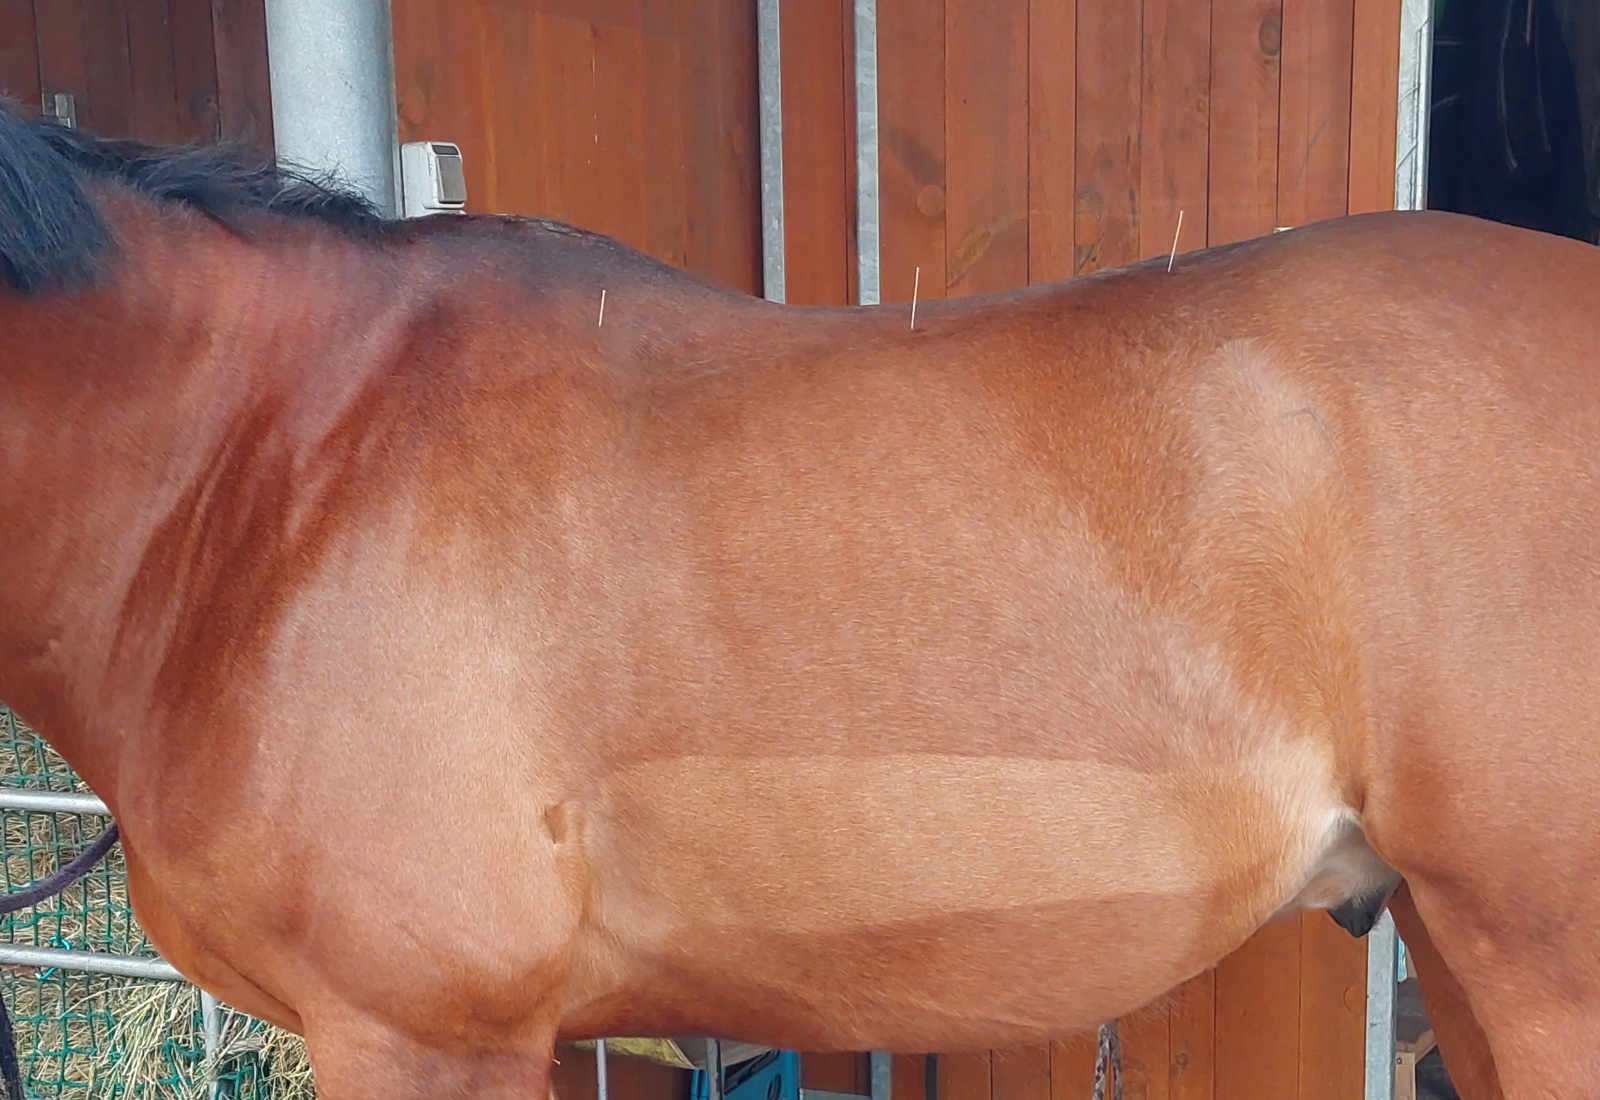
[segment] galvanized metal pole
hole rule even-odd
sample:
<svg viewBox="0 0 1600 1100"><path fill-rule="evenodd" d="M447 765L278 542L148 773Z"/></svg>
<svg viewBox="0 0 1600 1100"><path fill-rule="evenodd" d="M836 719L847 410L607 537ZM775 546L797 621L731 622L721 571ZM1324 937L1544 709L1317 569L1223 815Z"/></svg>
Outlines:
<svg viewBox="0 0 1600 1100"><path fill-rule="evenodd" d="M869 1056L870 1100L892 1100L892 1057L889 1051L872 1051Z"/></svg>
<svg viewBox="0 0 1600 1100"><path fill-rule="evenodd" d="M723 1087L724 1079L721 1042L715 1039L707 1039L706 1047L707 1100L723 1100Z"/></svg>
<svg viewBox="0 0 1600 1100"><path fill-rule="evenodd" d="M109 810L101 800L92 794L17 788L0 789L0 810L5 810L109 816Z"/></svg>
<svg viewBox="0 0 1600 1100"><path fill-rule="evenodd" d="M858 302L863 305L879 304L881 297L879 194L878 84L876 28L876 0L854 0L857 174Z"/></svg>
<svg viewBox="0 0 1600 1100"><path fill-rule="evenodd" d="M1432 0L1401 0L1399 95L1396 142L1396 209L1426 209L1429 127L1431 108L1431 78L1433 43Z"/></svg>
<svg viewBox="0 0 1600 1100"><path fill-rule="evenodd" d="M786 300L785 271L781 71L779 0L757 0L760 177L763 278L763 294L769 301L782 302Z"/></svg>
<svg viewBox="0 0 1600 1100"><path fill-rule="evenodd" d="M7 944L0 944L0 964L40 969L54 968L122 977L175 981L185 980L175 968L158 958L124 956L105 953Z"/></svg>
<svg viewBox="0 0 1600 1100"><path fill-rule="evenodd" d="M1396 1017L1397 953L1398 935L1392 916L1386 910L1368 935L1364 1100L1393 1100L1396 1047Z"/></svg>
<svg viewBox="0 0 1600 1100"><path fill-rule="evenodd" d="M212 1100L216 1100L221 1090L217 1065L221 1054L223 1021L221 1006L215 997L202 990L201 995L203 1046L208 1083L208 1095Z"/></svg>
<svg viewBox="0 0 1600 1100"><path fill-rule="evenodd" d="M266 0L265 9L276 155L287 164L332 176L357 189L388 215L398 212L395 88L389 0Z"/></svg>

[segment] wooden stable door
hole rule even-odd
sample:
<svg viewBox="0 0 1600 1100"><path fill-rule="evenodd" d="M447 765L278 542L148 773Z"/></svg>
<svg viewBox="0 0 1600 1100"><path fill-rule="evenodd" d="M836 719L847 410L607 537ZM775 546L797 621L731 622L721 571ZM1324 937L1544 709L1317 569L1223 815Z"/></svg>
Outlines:
<svg viewBox="0 0 1600 1100"><path fill-rule="evenodd" d="M1167 253L1247 239L1283 226L1393 206L1400 0L877 0L882 300L909 301L918 269L921 296L970 294L1060 278ZM782 27L787 282L790 301L842 304L854 299L854 108L850 3L785 3Z"/></svg>
<svg viewBox="0 0 1600 1100"><path fill-rule="evenodd" d="M735 288L758 294L761 284L754 0L392 0L400 139L455 141L465 156L470 211L545 215L606 233L670 263Z"/></svg>
<svg viewBox="0 0 1600 1100"><path fill-rule="evenodd" d="M263 0L0 0L0 93L38 109L43 94L71 95L78 125L99 134L175 143L229 138L270 150L272 130Z"/></svg>

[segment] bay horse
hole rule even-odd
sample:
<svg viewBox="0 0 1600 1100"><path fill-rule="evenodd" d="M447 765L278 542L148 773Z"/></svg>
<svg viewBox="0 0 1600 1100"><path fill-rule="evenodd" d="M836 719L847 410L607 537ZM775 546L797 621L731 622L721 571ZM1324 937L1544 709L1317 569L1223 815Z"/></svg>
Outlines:
<svg viewBox="0 0 1600 1100"><path fill-rule="evenodd" d="M386 224L353 197L217 148L169 150L101 140L9 114L0 118L0 690L111 808L124 836L134 910L161 954L220 999L306 1037L324 1100L543 1097L556 1040L700 1033L806 1050L963 1050L1034 1044L1127 1013L1214 964L1278 913L1323 907L1357 934L1389 903L1415 956L1448 1064L1468 1099L1600 1096L1600 252L1586 245L1450 215L1371 215L1002 295L880 308L786 308L699 282L601 237L539 220L469 217Z"/></svg>

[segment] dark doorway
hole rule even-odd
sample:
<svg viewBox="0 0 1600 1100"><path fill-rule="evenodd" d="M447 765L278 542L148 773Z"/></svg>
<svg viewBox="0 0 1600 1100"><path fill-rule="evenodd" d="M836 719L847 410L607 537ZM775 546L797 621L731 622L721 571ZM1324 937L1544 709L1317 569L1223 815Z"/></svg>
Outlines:
<svg viewBox="0 0 1600 1100"><path fill-rule="evenodd" d="M1432 105L1430 120L1427 206L1600 243L1600 156L1600 5L1594 0L1435 0Z"/></svg>

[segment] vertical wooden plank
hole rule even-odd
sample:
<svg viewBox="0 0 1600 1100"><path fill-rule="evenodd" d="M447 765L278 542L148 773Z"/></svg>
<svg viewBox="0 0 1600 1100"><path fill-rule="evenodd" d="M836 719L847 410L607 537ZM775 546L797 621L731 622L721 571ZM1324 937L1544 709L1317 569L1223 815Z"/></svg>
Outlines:
<svg viewBox="0 0 1600 1100"><path fill-rule="evenodd" d="M717 130L725 110L720 87L727 62L714 47L721 34L722 4L693 5L692 0L657 0L668 9L662 14L682 29L683 66L681 98L687 107L685 125L687 215L685 229L686 268L716 279L726 263L719 222L722 215L723 175L719 162L720 140ZM714 74L712 93L707 94L706 73Z"/></svg>
<svg viewBox="0 0 1600 1100"><path fill-rule="evenodd" d="M391 0L391 23L396 81L397 128L399 141L425 140L420 136L427 131L432 117L434 93L439 84L439 70L444 49L439 34L440 9L424 0ZM467 149L463 147L469 202L474 192L473 163Z"/></svg>
<svg viewBox="0 0 1600 1100"><path fill-rule="evenodd" d="M781 32L786 295L789 302L809 304L845 304L848 300L848 224L850 217L847 157L854 154L847 140L844 54L846 39L842 4L837 0L815 0L811 3L784 5L779 27Z"/></svg>
<svg viewBox="0 0 1600 1100"><path fill-rule="evenodd" d="M167 0L126 0L126 29L130 79L130 133L145 140L171 142L183 140L179 125L173 34Z"/></svg>
<svg viewBox="0 0 1600 1100"><path fill-rule="evenodd" d="M1051 1077L1050 1048L1046 1045L993 1052L991 1056L991 1080L992 1100L1051 1100Z"/></svg>
<svg viewBox="0 0 1600 1100"><path fill-rule="evenodd" d="M474 212L521 213L500 189L503 178L519 179L515 170L507 171L500 154L502 145L513 153L531 153L517 126L526 116L535 115L542 103L524 102L520 111L512 111L507 101L518 87L506 87L507 76L526 87L527 70L518 66L517 46L532 47L509 39L495 17L527 16L525 11L487 6L471 0L452 9L443 9L443 37L422 41L422 50L439 53L445 60L448 86L434 89L436 115L426 133L411 136L411 140L451 140L462 149L468 196L467 208Z"/></svg>
<svg viewBox="0 0 1600 1100"><path fill-rule="evenodd" d="M1096 1031L1089 1031L1050 1044L1051 1100L1089 1100L1092 1096L1097 1043Z"/></svg>
<svg viewBox="0 0 1600 1100"><path fill-rule="evenodd" d="M1281 0L1213 0L1208 218L1208 244L1218 245L1270 233L1276 224L1279 77L1282 32Z"/></svg>
<svg viewBox="0 0 1600 1100"><path fill-rule="evenodd" d="M218 83L217 99L221 133L224 137L270 150L273 142L270 82L268 67L264 0L212 0L212 15Z"/></svg>
<svg viewBox="0 0 1600 1100"><path fill-rule="evenodd" d="M1077 0L1031 0L1029 11L1029 281L1040 282L1065 278L1074 273L1074 214L1076 195L1076 158Z"/></svg>
<svg viewBox="0 0 1600 1100"><path fill-rule="evenodd" d="M1139 253L1140 118L1142 45L1142 0L1100 1L1082 4L1078 13L1077 110L1076 135L1075 271L1084 273L1133 261Z"/></svg>
<svg viewBox="0 0 1600 1100"><path fill-rule="evenodd" d="M37 27L34 10L34 0L0 0L0 92L34 108L39 107L41 95Z"/></svg>
<svg viewBox="0 0 1600 1100"><path fill-rule="evenodd" d="M761 250L759 192L759 137L757 113L756 5L745 0L718 0L718 87L720 156L719 185L723 198L718 219L720 266L717 278L726 284L756 294L761 284Z"/></svg>
<svg viewBox="0 0 1600 1100"><path fill-rule="evenodd" d="M169 0L168 9L172 40L177 135L180 141L212 141L220 136L215 42L210 0Z"/></svg>
<svg viewBox="0 0 1600 1100"><path fill-rule="evenodd" d="M881 296L883 302L910 302L915 282L919 297L943 297L945 282L946 229L945 0L878 0Z"/></svg>
<svg viewBox="0 0 1600 1100"><path fill-rule="evenodd" d="M836 1052L832 1053L805 1053L801 1055L801 1083L804 1088L865 1095L870 1089L870 1072L868 1055L861 1053Z"/></svg>
<svg viewBox="0 0 1600 1100"><path fill-rule="evenodd" d="M1169 1076L1170 1054L1169 1022L1165 1007L1144 1009L1125 1018L1118 1024L1123 1056L1125 1100L1169 1100L1170 1080Z"/></svg>
<svg viewBox="0 0 1600 1100"><path fill-rule="evenodd" d="M645 247L645 221L643 145L644 49L636 17L627 25L597 25L593 34L597 97L596 103L598 194L602 215L599 222L600 230L637 249Z"/></svg>
<svg viewBox="0 0 1600 1100"><path fill-rule="evenodd" d="M1300 923L1297 916L1271 922L1216 968L1216 1016L1215 1091L1218 1098L1289 1098L1297 1095L1299 1066L1297 1046L1300 1035Z"/></svg>
<svg viewBox="0 0 1600 1100"><path fill-rule="evenodd" d="M891 1093L894 1100L938 1100L928 1095L929 1062L936 1056L928 1055L893 1055L891 1063Z"/></svg>
<svg viewBox="0 0 1600 1100"><path fill-rule="evenodd" d="M1348 212L1352 214L1392 209L1394 201L1395 150L1398 101L1398 74L1400 47L1400 0L1354 0L1350 160Z"/></svg>
<svg viewBox="0 0 1600 1100"><path fill-rule="evenodd" d="M1203 247L1206 241L1210 70L1210 0L1144 0L1144 49L1141 121L1139 256L1145 258L1170 253L1175 241L1180 252Z"/></svg>
<svg viewBox="0 0 1600 1100"><path fill-rule="evenodd" d="M1025 285L1028 279L1028 0L946 0L946 291L957 296Z"/></svg>
<svg viewBox="0 0 1600 1100"><path fill-rule="evenodd" d="M547 46L541 41L542 77L538 84L538 97L549 105L550 113L546 130L545 166L550 175L547 181L548 210L556 218L586 228L597 228L603 219L597 158L597 87L591 23L562 17L538 20L547 35Z"/></svg>
<svg viewBox="0 0 1600 1100"><path fill-rule="evenodd" d="M86 95L78 102L78 118L81 126L107 136L134 136L135 128L132 108L133 96L125 0L81 0L81 34L86 77Z"/></svg>
<svg viewBox="0 0 1600 1100"><path fill-rule="evenodd" d="M690 1071L638 1059L613 1055L607 1061L608 1091L611 1100L688 1100L691 1078ZM597 1093L597 1076L594 1052L558 1046L551 1076L552 1093L563 1100L591 1100ZM520 13L530 17L532 13L523 6Z"/></svg>
<svg viewBox="0 0 1600 1100"><path fill-rule="evenodd" d="M457 134L469 135L480 151L482 189L474 195L469 178L469 203L479 210L505 214L536 215L544 212L545 180L542 138L548 134L549 104L539 95L535 75L544 70L545 60L539 53L538 14L527 5L462 4L451 21L476 34L476 51L457 50L450 65L465 86L454 99L457 105L449 126L430 137L454 140ZM452 32L452 39L459 42L464 36Z"/></svg>
<svg viewBox="0 0 1600 1100"><path fill-rule="evenodd" d="M687 261L686 221L687 203L685 180L687 169L684 142L684 105L681 95L683 75L681 48L676 38L663 34L647 34L643 40L645 72L643 186L645 250L664 262L683 268Z"/></svg>
<svg viewBox="0 0 1600 1100"><path fill-rule="evenodd" d="M1366 967L1365 941L1349 936L1321 911L1302 913L1299 1054L1299 1100L1361 1100L1364 1094Z"/></svg>
<svg viewBox="0 0 1600 1100"><path fill-rule="evenodd" d="M1169 1073L1170 1100L1215 1100L1216 986L1216 971L1208 971L1174 990L1168 1011L1170 1052Z"/></svg>
<svg viewBox="0 0 1600 1100"><path fill-rule="evenodd" d="M1284 0L1281 62L1277 221L1283 225L1301 225L1346 214L1348 197L1354 15L1354 0Z"/></svg>
<svg viewBox="0 0 1600 1100"><path fill-rule="evenodd" d="M480 128L488 164L488 187L486 198L498 213L539 216L550 210L552 178L557 169L549 139L556 131L554 116L556 106L539 78L552 64L548 51L553 48L548 28L535 7L480 3L480 27L498 36L499 62L492 72L481 68L475 95L485 121ZM468 71L475 59L463 56L457 64ZM470 128L473 122L462 120Z"/></svg>
<svg viewBox="0 0 1600 1100"><path fill-rule="evenodd" d="M681 31L685 135L687 180L686 266L690 270L728 286L755 293L761 278L758 163L759 149L756 124L754 5L742 0L716 0L712 3L676 0L672 9Z"/></svg>
<svg viewBox="0 0 1600 1100"><path fill-rule="evenodd" d="M937 1100L993 1100L991 1064L991 1053L972 1053L940 1054L937 1068Z"/></svg>
<svg viewBox="0 0 1600 1100"><path fill-rule="evenodd" d="M639 29L634 21L638 8L637 0L523 0L519 5L525 10L536 10L548 16L563 17L600 26L634 26ZM491 3L504 3L504 0L487 0Z"/></svg>

